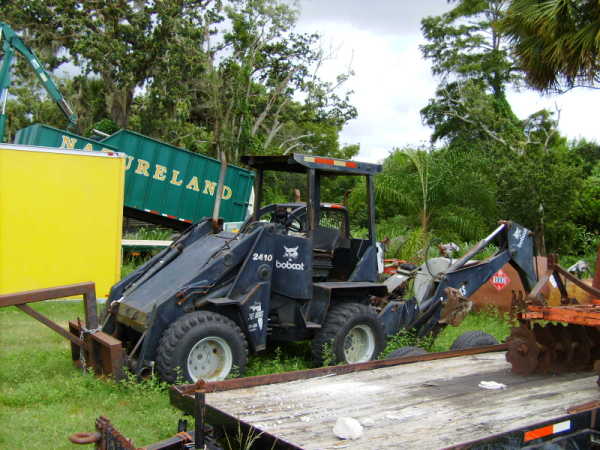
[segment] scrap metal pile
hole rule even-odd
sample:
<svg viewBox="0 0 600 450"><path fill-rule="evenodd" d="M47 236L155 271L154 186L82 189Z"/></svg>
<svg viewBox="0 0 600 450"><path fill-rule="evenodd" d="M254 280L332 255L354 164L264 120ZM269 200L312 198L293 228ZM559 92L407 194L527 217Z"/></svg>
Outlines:
<svg viewBox="0 0 600 450"><path fill-rule="evenodd" d="M593 286L589 286L562 268L556 262L552 256L548 261L548 269L527 298L514 296L513 309L520 323L519 327L514 327L507 341L508 347L506 358L512 365L512 371L523 376L535 373L552 374L575 371L594 370L600 374L600 318L600 261L597 264L597 271ZM561 306L548 306L546 300L540 292L547 282L555 283L561 294ZM588 297L589 304L582 304L584 299L570 298L566 288L566 281L576 284Z"/></svg>

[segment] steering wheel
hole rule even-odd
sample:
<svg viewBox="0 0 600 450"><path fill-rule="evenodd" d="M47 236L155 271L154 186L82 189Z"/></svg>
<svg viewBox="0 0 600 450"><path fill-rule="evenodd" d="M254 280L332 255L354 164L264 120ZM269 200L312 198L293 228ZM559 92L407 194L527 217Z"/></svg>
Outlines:
<svg viewBox="0 0 600 450"><path fill-rule="evenodd" d="M302 222L295 216L300 212L304 211L307 207L303 206L295 209L288 214L288 218L285 224L286 229L289 231L299 233L303 231Z"/></svg>

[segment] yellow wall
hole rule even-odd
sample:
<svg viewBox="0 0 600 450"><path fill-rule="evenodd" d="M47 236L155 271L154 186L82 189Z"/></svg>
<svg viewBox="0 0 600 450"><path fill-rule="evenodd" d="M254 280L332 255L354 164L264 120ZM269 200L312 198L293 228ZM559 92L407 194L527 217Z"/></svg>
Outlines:
<svg viewBox="0 0 600 450"><path fill-rule="evenodd" d="M124 158L115 154L110 155L0 144L0 294L87 281L95 281L97 297L107 297L111 286L120 278L120 260L124 175Z"/></svg>

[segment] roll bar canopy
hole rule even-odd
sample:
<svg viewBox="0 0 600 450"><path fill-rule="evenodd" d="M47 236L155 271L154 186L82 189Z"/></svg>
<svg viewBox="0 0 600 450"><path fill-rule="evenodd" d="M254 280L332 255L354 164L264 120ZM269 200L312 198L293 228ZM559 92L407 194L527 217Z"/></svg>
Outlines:
<svg viewBox="0 0 600 450"><path fill-rule="evenodd" d="M312 155L308 155L297 153L286 155L262 156L242 156L241 161L252 168L264 170L303 173L307 173L308 169L315 169L320 172L328 172L332 174L347 175L374 175L382 171L382 166L378 164L366 163Z"/></svg>

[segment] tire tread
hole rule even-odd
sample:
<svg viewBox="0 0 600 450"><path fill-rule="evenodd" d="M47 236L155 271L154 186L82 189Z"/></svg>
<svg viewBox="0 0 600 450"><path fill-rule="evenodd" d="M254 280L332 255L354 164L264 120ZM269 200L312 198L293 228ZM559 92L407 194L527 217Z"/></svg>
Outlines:
<svg viewBox="0 0 600 450"><path fill-rule="evenodd" d="M156 362L157 370L163 380L169 383L175 383L179 377L183 376L180 366L174 359L177 347L181 341L189 331L196 327L206 324L212 326L218 325L229 328L235 332L243 344L243 353L240 365L237 369L243 373L247 359L248 351L248 344L245 336L242 331L236 323L230 319L220 314L208 311L195 311L186 314L171 324L163 334L158 344Z"/></svg>

